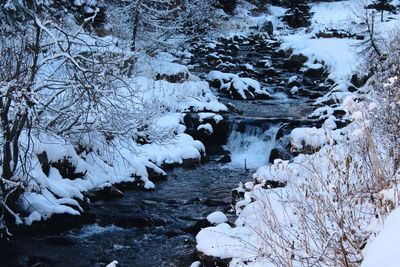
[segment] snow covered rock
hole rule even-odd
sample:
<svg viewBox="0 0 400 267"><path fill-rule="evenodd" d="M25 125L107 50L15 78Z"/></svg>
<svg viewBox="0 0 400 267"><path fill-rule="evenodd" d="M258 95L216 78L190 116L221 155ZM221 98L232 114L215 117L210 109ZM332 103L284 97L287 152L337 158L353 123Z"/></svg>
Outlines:
<svg viewBox="0 0 400 267"><path fill-rule="evenodd" d="M203 131L204 132L208 135L211 135L213 132L213 128L211 124L207 123L206 124L202 124L198 126L197 130L199 131Z"/></svg>
<svg viewBox="0 0 400 267"><path fill-rule="evenodd" d="M222 223L226 223L228 220L227 216L223 213L219 211L217 211L212 213L207 216L207 220L212 224L217 225Z"/></svg>
<svg viewBox="0 0 400 267"><path fill-rule="evenodd" d="M308 59L309 58L302 54L292 54L289 58L285 65L286 68L291 69L300 69L303 65Z"/></svg>
<svg viewBox="0 0 400 267"><path fill-rule="evenodd" d="M237 75L228 73L224 73L219 71L212 71L207 75L207 80L210 82L211 86L215 87L223 92L230 94L232 98L237 99L243 100L260 99L266 99L270 97L269 93L263 88L262 89L259 82L250 78L242 78Z"/></svg>
<svg viewBox="0 0 400 267"><path fill-rule="evenodd" d="M178 83L183 82L189 79L189 71L187 67L186 66L175 63L167 62L159 62L159 65L154 68L156 81L157 80L165 80L171 83Z"/></svg>
<svg viewBox="0 0 400 267"><path fill-rule="evenodd" d="M300 150L304 149L307 147L316 148L320 147L326 143L327 141L327 135L325 130L321 128L311 127L313 128L297 128L292 131L290 135L290 138L293 149Z"/></svg>
<svg viewBox="0 0 400 267"><path fill-rule="evenodd" d="M306 64L304 68L302 69L303 71L305 76L313 78L319 78L323 77L326 72L325 69L324 65L323 65L319 63L314 63L316 64Z"/></svg>

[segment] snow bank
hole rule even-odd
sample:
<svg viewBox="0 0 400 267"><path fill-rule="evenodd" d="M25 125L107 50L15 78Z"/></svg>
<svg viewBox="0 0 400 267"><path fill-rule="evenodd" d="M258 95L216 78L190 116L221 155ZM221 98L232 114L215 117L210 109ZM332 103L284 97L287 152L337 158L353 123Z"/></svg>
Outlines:
<svg viewBox="0 0 400 267"><path fill-rule="evenodd" d="M302 54L308 57L308 61L311 65L315 61L324 62L329 68L329 78L336 81L343 80L349 80L351 73L356 72L361 62L356 50L356 45L359 41L351 39L322 38L318 39L309 39L313 36L310 34L295 34L288 36L282 37L283 44L281 46L282 49L292 49L294 54Z"/></svg>
<svg viewBox="0 0 400 267"><path fill-rule="evenodd" d="M366 248L364 252L365 253L365 257L360 267L373 267L380 266L391 267L395 267L399 266L400 258L400 249L398 245L400 238L400 233L398 229L400 220L400 208L398 208L392 212L385 221L383 229L379 234L368 243Z"/></svg>

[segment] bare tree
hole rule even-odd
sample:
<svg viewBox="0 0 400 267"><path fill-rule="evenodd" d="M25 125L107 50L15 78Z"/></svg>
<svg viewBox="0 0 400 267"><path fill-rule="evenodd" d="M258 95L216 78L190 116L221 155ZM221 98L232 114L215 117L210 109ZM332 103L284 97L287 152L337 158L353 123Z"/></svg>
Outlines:
<svg viewBox="0 0 400 267"><path fill-rule="evenodd" d="M78 146L85 136L94 136L107 146L117 136L131 141L140 136L157 138L161 135L150 126L161 110L153 104L145 103L137 97L137 89L125 82L121 66L125 59L124 53L107 38L100 38L86 32L84 24L90 22L96 15L86 18L82 25L77 25L71 17L67 17L62 21L54 21L50 15L33 10L23 9L24 19L12 25L3 25L0 37L0 55L2 59L0 63L0 115L2 135L0 139L2 176L0 182L0 218L2 230L7 231L3 219L6 214L11 215L18 223L22 220L13 210L14 203L8 202L11 195L21 193L24 189L24 181L30 178L27 169L28 152L32 150L20 144L21 135L29 136L34 134L45 133L63 137Z"/></svg>
<svg viewBox="0 0 400 267"><path fill-rule="evenodd" d="M151 53L159 48L174 47L194 38L200 36L206 32L212 22L213 12L213 4L216 0L151 0L147 1L141 0L129 0L117 4L114 9L109 12L114 12L119 14L119 18L122 17L123 22L120 26L131 29L123 34L130 37L130 47L131 51L137 51L138 49L145 50ZM120 23L121 18L117 22L111 15L109 20L115 24Z"/></svg>

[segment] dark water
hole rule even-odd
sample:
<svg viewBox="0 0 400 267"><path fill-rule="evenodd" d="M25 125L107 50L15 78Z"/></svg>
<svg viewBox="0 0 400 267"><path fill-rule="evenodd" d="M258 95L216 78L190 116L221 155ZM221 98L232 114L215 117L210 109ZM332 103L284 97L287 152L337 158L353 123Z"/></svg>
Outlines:
<svg viewBox="0 0 400 267"><path fill-rule="evenodd" d="M189 170L178 168L168 173L169 179L157 184L155 191L127 191L122 199L107 201L99 201L91 204L90 213L95 214L96 222L78 227L55 235L34 234L20 238L0 248L0 266L104 266L114 260L120 261L121 266L189 266L195 259L195 236L208 214L217 210L226 212L230 211L231 191L238 183L251 180L251 171L246 173L243 168L219 164L215 162L208 162L197 168ZM210 51L195 47L196 56L193 63L198 65L193 72L205 77L206 72L217 69L225 72L242 73L244 77L250 77L261 81L263 86L271 87L273 98L268 100L243 101L230 99L221 94L221 102L234 104L240 112L233 112L229 115L232 121L245 118L249 122L260 119L272 121L272 125L280 125L289 121L302 120L312 111L312 99L305 97L288 96L285 84L290 76L303 74L281 67L285 57L273 57L272 53L277 47L275 43L270 44L261 38L249 43L245 39L236 42L240 49L232 55L238 66L242 63L251 63L255 66L259 60L271 60L276 70L275 77L259 78L265 67L256 68L256 73L245 73L239 68L233 67L227 68L207 63L205 57ZM241 131L254 136L236 135L230 139L229 148L237 154L245 153L252 154L249 139L264 145L267 150L272 147L264 142L275 142L274 138L266 137L258 130L251 130ZM306 90L314 90L321 81L313 80L314 84L303 86ZM231 41L227 40L216 47L222 52ZM267 163L269 151L261 151L260 156L265 158L262 163Z"/></svg>
<svg viewBox="0 0 400 267"><path fill-rule="evenodd" d="M217 210L224 211L230 211L231 189L237 186L240 181L248 181L251 177L241 169L228 169L222 165L213 162L209 162L193 170L179 168L169 173L169 180L158 183L155 191L136 191L126 192L122 199L110 201L99 201L92 204L90 212L95 213L97 217L97 223L70 230L57 235L24 237L16 240L1 251L0 266L104 266L114 260L118 260L122 266L189 266L196 259L194 253L194 234L190 233L193 226L210 213ZM122 219L146 218L151 220L153 225L148 227L119 227L105 222Z"/></svg>

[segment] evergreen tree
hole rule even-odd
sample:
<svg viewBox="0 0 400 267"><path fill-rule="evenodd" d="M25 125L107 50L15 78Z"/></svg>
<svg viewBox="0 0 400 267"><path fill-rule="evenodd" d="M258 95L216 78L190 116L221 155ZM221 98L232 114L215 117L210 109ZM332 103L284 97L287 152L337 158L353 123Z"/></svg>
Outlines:
<svg viewBox="0 0 400 267"><path fill-rule="evenodd" d="M386 11L392 13L396 12L396 8L393 4L392 6L392 0L374 0L373 3L368 6L368 8L372 8L375 9L381 13L381 22L383 22L384 18L384 12Z"/></svg>
<svg viewBox="0 0 400 267"><path fill-rule="evenodd" d="M288 11L287 11L283 17L283 19L289 26L293 28L306 27L310 25L310 8L307 0L292 0L287 2Z"/></svg>

